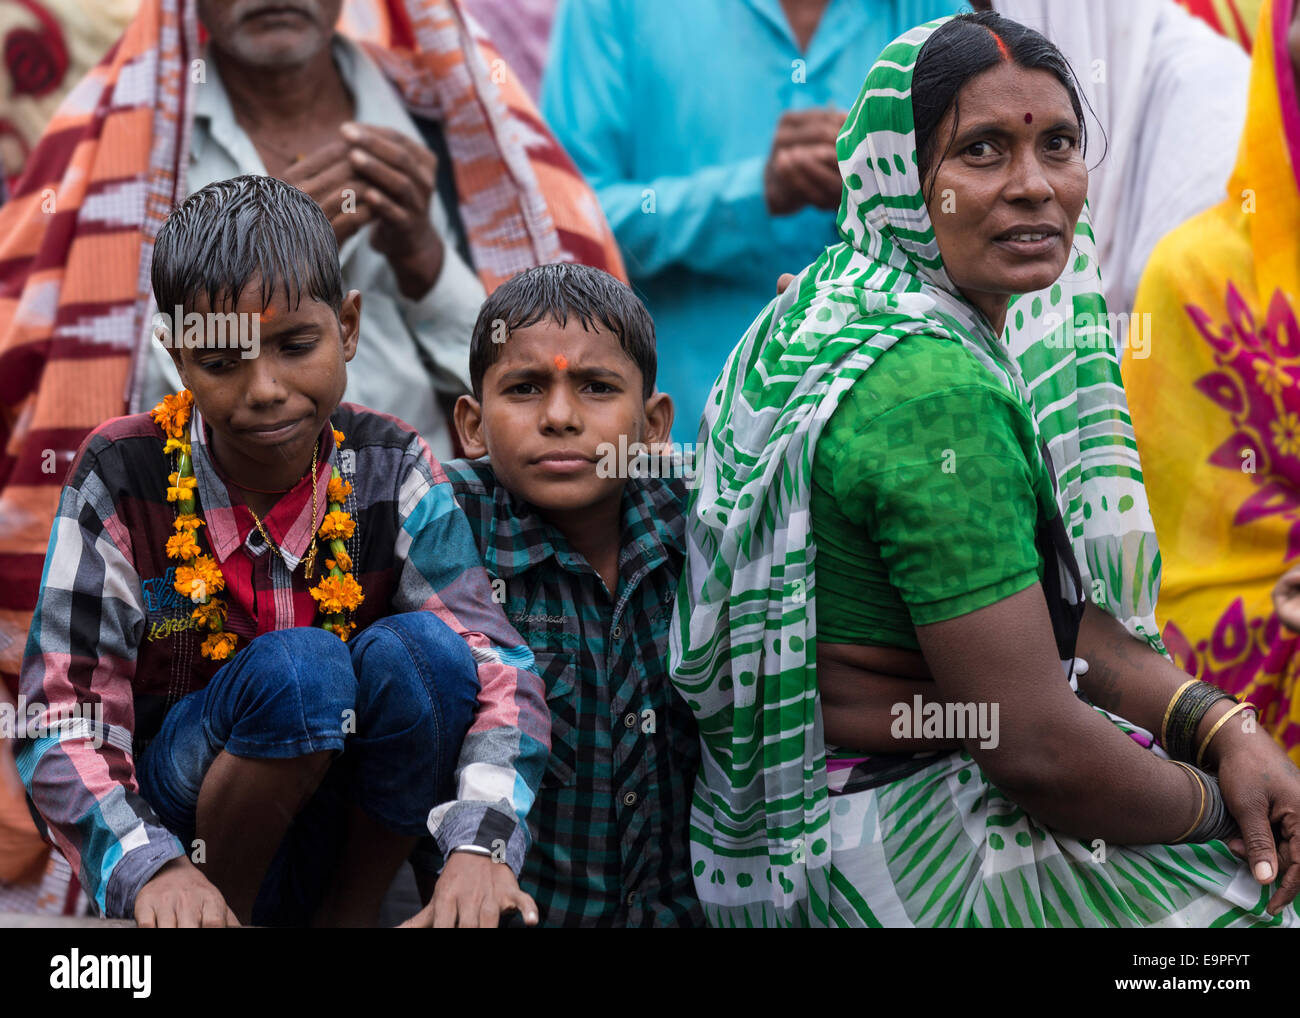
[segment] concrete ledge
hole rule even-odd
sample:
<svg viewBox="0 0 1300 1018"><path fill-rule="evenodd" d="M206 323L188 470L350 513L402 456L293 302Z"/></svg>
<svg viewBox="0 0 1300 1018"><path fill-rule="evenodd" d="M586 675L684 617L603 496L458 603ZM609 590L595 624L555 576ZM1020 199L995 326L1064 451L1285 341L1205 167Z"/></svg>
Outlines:
<svg viewBox="0 0 1300 1018"><path fill-rule="evenodd" d="M89 929L112 928L136 928L136 923L132 920L57 916L4 912L0 912L0 928L22 928Z"/></svg>

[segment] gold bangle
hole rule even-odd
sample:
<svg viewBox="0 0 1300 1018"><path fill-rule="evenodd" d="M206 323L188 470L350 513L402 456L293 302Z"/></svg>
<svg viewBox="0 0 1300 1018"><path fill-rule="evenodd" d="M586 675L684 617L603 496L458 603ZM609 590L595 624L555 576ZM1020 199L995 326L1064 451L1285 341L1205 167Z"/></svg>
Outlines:
<svg viewBox="0 0 1300 1018"><path fill-rule="evenodd" d="M1194 678L1188 680L1177 689L1169 702L1162 721L1161 730L1160 744L1162 748L1167 747L1167 726L1175 706L1183 693L1191 686L1195 684L1198 680Z"/></svg>
<svg viewBox="0 0 1300 1018"><path fill-rule="evenodd" d="M1198 772L1189 765L1181 761L1171 759L1171 762L1184 769L1191 774L1197 784L1201 794L1201 798L1197 816L1193 823L1185 832L1171 843L1180 844L1195 831L1203 819L1206 807L1207 789L1204 781Z"/></svg>
<svg viewBox="0 0 1300 1018"><path fill-rule="evenodd" d="M1254 710L1254 705L1248 701L1243 701L1226 712L1214 725L1201 743L1197 753L1196 764L1201 767L1202 760L1211 740L1223 725L1234 715L1247 709Z"/></svg>

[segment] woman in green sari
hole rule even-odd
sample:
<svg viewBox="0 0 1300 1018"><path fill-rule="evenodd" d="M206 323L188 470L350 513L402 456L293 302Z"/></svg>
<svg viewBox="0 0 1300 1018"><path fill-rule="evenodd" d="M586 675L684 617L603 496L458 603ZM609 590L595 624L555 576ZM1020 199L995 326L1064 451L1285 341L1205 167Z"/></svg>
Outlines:
<svg viewBox="0 0 1300 1018"><path fill-rule="evenodd" d="M1179 672L1163 655L1152 617L1160 565L1083 207L1087 184L1080 102L1065 59L1040 35L990 13L921 25L888 46L872 70L837 142L844 188L838 223L842 241L805 269L754 323L716 381L700 431L699 475L671 645L673 681L698 717L705 751L692 814L693 867L700 899L714 925L1280 925L1298 922L1291 901L1300 882L1300 775L1240 704Z"/></svg>

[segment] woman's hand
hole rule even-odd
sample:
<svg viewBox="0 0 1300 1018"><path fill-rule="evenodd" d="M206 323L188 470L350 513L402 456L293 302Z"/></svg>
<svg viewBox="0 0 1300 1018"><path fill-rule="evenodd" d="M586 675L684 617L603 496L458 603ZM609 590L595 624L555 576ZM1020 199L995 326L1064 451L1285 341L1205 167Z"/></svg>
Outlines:
<svg viewBox="0 0 1300 1018"><path fill-rule="evenodd" d="M1241 831L1241 855L1247 858L1256 880L1263 886L1277 881L1277 888L1266 908L1274 916L1294 899L1300 887L1300 772L1275 742L1260 730L1250 738L1234 740L1219 756L1218 779L1226 805Z"/></svg>

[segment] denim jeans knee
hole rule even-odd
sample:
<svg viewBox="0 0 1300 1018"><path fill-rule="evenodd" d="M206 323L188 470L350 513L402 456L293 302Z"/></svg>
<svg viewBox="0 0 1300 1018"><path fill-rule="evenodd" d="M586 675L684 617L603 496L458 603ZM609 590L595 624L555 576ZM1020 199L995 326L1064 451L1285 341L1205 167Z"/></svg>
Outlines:
<svg viewBox="0 0 1300 1018"><path fill-rule="evenodd" d="M382 618L350 641L353 667L358 682L356 730L348 739L348 753L354 757L360 803L371 815L395 832L418 836L426 832L428 810L453 796L453 777L460 748L476 709L479 687L475 662L466 642L431 612L419 611Z"/></svg>
<svg viewBox="0 0 1300 1018"><path fill-rule="evenodd" d="M158 734L137 763L141 791L168 828L181 835L192 832L199 792L210 765L223 748L236 756L261 759L291 758L315 752L343 750L349 711L356 710L357 685L347 647L335 635L312 627L269 632L255 638L218 672L204 688L186 696L169 711Z"/></svg>

